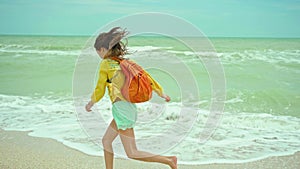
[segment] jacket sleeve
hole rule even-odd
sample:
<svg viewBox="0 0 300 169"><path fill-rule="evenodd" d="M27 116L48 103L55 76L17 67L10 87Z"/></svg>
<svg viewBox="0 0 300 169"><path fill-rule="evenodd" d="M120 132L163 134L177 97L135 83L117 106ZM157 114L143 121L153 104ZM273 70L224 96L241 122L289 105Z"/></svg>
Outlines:
<svg viewBox="0 0 300 169"><path fill-rule="evenodd" d="M105 63L105 62L102 61L100 65L98 81L94 91L91 97L91 100L95 103L97 102L104 96L105 92L107 77L107 67Z"/></svg>
<svg viewBox="0 0 300 169"><path fill-rule="evenodd" d="M147 72L146 72L150 80L151 85L153 90L160 96L164 95L163 94L163 89L159 83L153 79L151 75Z"/></svg>

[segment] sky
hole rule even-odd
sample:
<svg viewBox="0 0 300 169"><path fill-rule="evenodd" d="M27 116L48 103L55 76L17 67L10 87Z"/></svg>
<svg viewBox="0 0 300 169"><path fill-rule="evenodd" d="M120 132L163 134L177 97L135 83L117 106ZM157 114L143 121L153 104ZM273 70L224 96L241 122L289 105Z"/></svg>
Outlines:
<svg viewBox="0 0 300 169"><path fill-rule="evenodd" d="M212 37L277 37L300 38L300 0L197 0L118 0L22 0L0 0L0 17L1 23L0 30L0 34L19 34L42 35L92 35L103 26L119 18L138 13L149 12L160 12L177 16L193 24L206 35Z"/></svg>

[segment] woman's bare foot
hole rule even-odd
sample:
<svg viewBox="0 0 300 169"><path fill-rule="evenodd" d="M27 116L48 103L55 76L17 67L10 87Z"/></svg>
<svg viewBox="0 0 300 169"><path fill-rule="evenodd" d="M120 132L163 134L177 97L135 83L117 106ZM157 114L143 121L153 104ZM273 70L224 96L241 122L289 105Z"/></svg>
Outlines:
<svg viewBox="0 0 300 169"><path fill-rule="evenodd" d="M169 166L173 169L177 169L177 157L175 156L169 156L168 158L170 161Z"/></svg>

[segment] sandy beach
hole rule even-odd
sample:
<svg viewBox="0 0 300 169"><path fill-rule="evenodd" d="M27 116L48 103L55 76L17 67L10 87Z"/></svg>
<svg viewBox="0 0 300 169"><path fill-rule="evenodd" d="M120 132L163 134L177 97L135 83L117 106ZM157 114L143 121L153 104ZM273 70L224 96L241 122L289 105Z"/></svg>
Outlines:
<svg viewBox="0 0 300 169"><path fill-rule="evenodd" d="M105 168L104 164L103 157L90 156L76 150L67 147L61 143L51 139L32 137L27 135L27 132L9 131L0 130L0 169L19 169L23 168L30 169L65 169L69 168L76 169L96 169ZM300 152L298 152L293 155L287 156L272 157L248 163L234 164L217 164L195 165L179 165L178 169L228 169L254 169L252 168L261 169L269 168L272 169L297 169L300 165ZM133 160L115 159L115 169L169 169L167 166L155 163L147 163Z"/></svg>

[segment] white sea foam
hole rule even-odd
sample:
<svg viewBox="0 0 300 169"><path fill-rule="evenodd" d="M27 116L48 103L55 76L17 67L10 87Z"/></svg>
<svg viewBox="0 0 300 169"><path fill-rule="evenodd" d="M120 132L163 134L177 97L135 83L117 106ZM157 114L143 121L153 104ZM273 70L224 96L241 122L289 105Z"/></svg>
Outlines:
<svg viewBox="0 0 300 169"><path fill-rule="evenodd" d="M300 50L275 50L271 49L265 50L246 50L230 52L221 51L223 52L215 51L203 51L199 52L191 51L187 51L175 50L171 47L166 47L144 46L135 46L129 48L132 53L131 57L135 58L136 57L150 57L154 59L170 58L172 56L176 56L184 60L184 62L191 63L197 61L201 62L201 59L219 59L222 64L237 64L250 61L257 61L276 64L279 63L296 64L300 64ZM154 57L159 56L161 57Z"/></svg>
<svg viewBox="0 0 300 169"><path fill-rule="evenodd" d="M206 58L210 59L215 58L215 57L220 59L220 61L224 64L228 64L239 63L253 60L266 62L269 63L293 63L300 64L300 50L286 50L282 51L282 50L278 51L270 49L268 50L249 50L230 52L218 52L204 51L202 52L184 51L168 50L169 53L180 55L183 57L185 57L186 61L194 62L195 57Z"/></svg>
<svg viewBox="0 0 300 169"><path fill-rule="evenodd" d="M129 50L129 52L143 52L147 51L160 50L172 49L174 47L164 47L148 46L133 46L128 48Z"/></svg>
<svg viewBox="0 0 300 169"><path fill-rule="evenodd" d="M70 56L78 56L80 54L80 50L72 50L68 51L58 50L50 50L34 49L12 49L0 48L0 52L3 53L8 53L25 54L38 54L49 55Z"/></svg>
<svg viewBox="0 0 300 169"><path fill-rule="evenodd" d="M21 44L0 44L0 49L7 49L11 48L24 49L29 48L32 46Z"/></svg>
<svg viewBox="0 0 300 169"><path fill-rule="evenodd" d="M178 155L180 164L195 164L224 162L228 163L233 162L245 162L276 155L282 155L291 154L300 150L300 119L295 117L285 116L277 116L261 113L233 113L227 112L222 115L222 122L210 139L204 143L199 142L201 133L205 127L206 121L210 113L208 110L203 110L196 108L199 116L191 117L188 109L183 108L181 103L172 102L165 105L154 105L157 109L152 109L150 102L139 106L139 119L136 128L139 147L151 147L151 145L143 145L143 139L150 139L161 134L168 129L176 128L177 130L173 137L184 136L182 142L175 142L174 146L167 151L161 150L165 147L160 147L161 153ZM70 96L61 97L47 96L20 96L0 95L0 110L1 114L0 119L0 128L7 130L30 131L29 135L40 137L52 138L68 146L88 154L102 156L101 143L101 138L91 141L92 137L87 135L82 128L83 121L78 120L78 113L74 112L73 102ZM111 107L108 97L105 97L94 109L93 113L80 112L89 119L94 120L99 118L103 119L104 123L98 123L95 129L91 128L91 131L101 128L105 129L112 118L111 113ZM185 122L191 122L191 120L195 122L187 126L192 127L188 130L180 130L185 128ZM116 140L114 146L122 148L119 140ZM180 124L181 128L176 127L178 119L183 118ZM80 104L83 108L86 100L82 100ZM162 143L157 142L152 145L160 146ZM97 133L104 133L104 131L97 131ZM153 111L149 112L149 106Z"/></svg>
<svg viewBox="0 0 300 169"><path fill-rule="evenodd" d="M207 51L196 52L192 51L186 51L174 50L173 47L168 47L146 46L129 46L129 53L133 53L128 57L135 57L156 56L155 52L167 56L167 53L177 55L185 60L185 62L195 62L195 60L200 58L205 59L219 58L222 64L229 64L245 62L250 61L261 61L269 63L293 63L300 64L300 50L275 50L271 49L261 50L248 50L229 52ZM35 49L26 45L11 44L11 45L0 45L0 52L5 53L14 53L20 56L19 54L41 54L45 55L72 56L78 56L81 54L91 54L95 55L94 49L92 48L87 51L75 50L57 50ZM152 54L147 54L150 52ZM156 57L152 57L155 59Z"/></svg>

